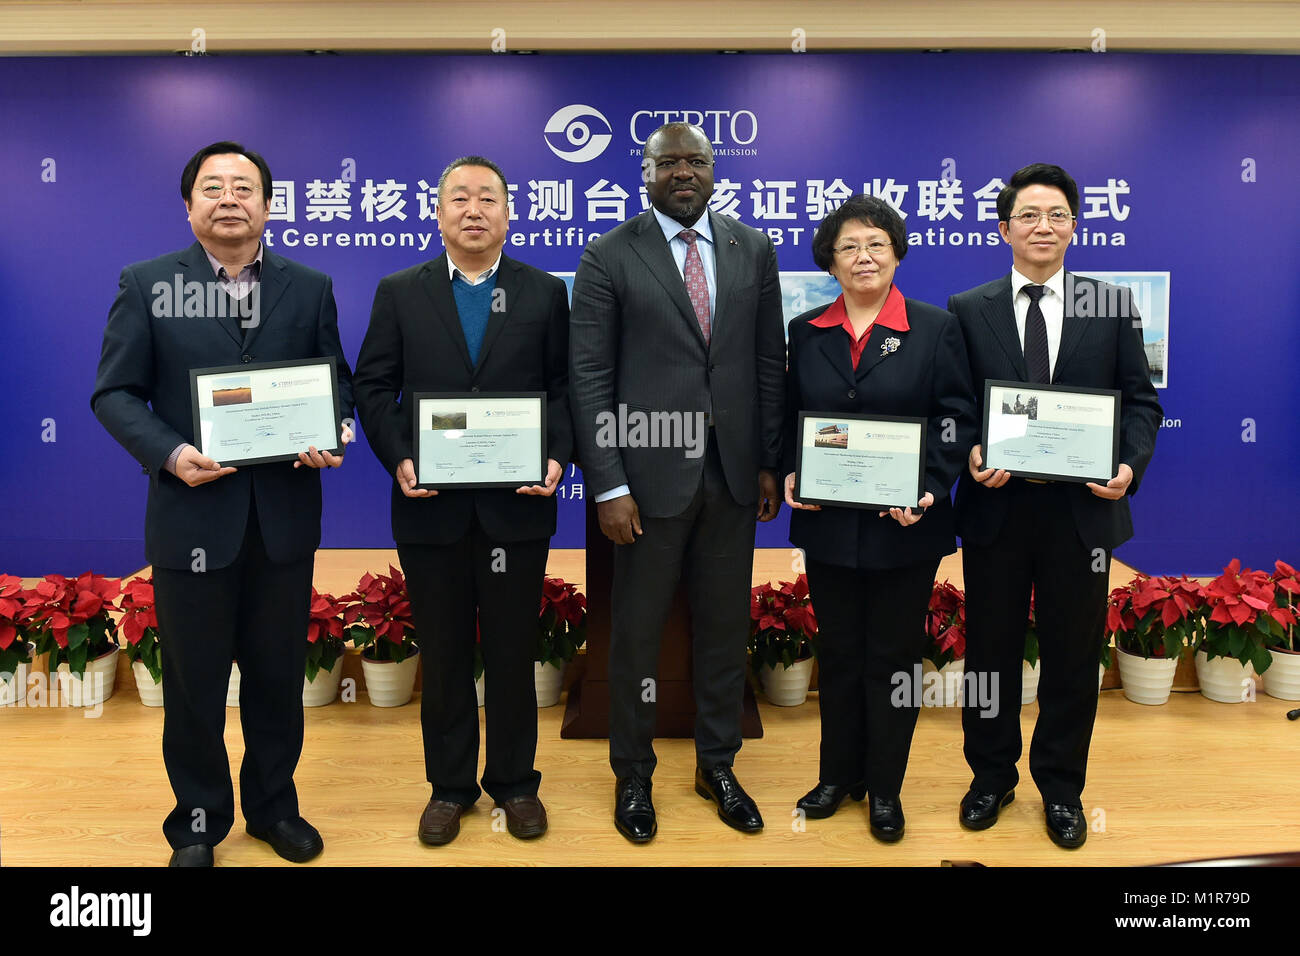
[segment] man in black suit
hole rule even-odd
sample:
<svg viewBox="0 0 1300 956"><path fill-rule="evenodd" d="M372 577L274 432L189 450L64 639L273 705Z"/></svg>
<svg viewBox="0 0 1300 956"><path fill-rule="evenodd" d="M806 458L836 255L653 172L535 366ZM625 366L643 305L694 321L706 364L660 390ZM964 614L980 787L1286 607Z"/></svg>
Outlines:
<svg viewBox="0 0 1300 956"><path fill-rule="evenodd" d="M473 806L482 791L476 781L479 729L473 674L476 626L480 629L485 678L487 737L483 788L505 812L508 831L520 839L542 836L548 826L545 810L537 795L541 775L533 767L538 740L534 670L539 608L550 540L556 529L555 491L572 450L572 428L567 396L568 302L563 281L502 254L508 223L508 187L499 166L480 156L457 158L441 173L437 214L446 252L436 259L385 277L379 284L354 377L359 417L376 455L395 480L392 491L392 530L407 583L423 673L421 717L427 776L433 792L419 822L419 838L428 845L445 845L457 836L463 811ZM412 394L419 391L448 392L545 391L548 469L544 484L508 489L468 490L418 488L415 461Z"/></svg>
<svg viewBox="0 0 1300 956"><path fill-rule="evenodd" d="M958 316L965 336L977 401L982 404L986 379L1112 389L1122 392L1118 473L1104 484L1035 481L985 467L980 444L972 448L955 496L967 600L967 673L997 680L998 709L994 717L968 703L963 712L965 755L975 777L960 807L961 824L976 831L994 825L1000 808L1012 802L1021 747L1020 725L1021 665L1031 592L1034 596L1042 664L1038 718L1030 750L1030 769L1043 800L1049 837L1064 848L1081 847L1088 833L1080 801L1097 701L1097 671L1101 650L1111 550L1133 535L1128 496L1135 494L1152 454L1162 413L1150 380L1138 315L1126 290L1064 271L1064 258L1077 221L1078 193L1075 182L1059 165L1035 164L1017 171L997 199L1000 232L1013 249L1011 274L949 298L948 309Z"/></svg>
<svg viewBox="0 0 1300 956"><path fill-rule="evenodd" d="M190 369L333 356L337 366L341 416L352 415L350 371L341 347L330 277L265 250L259 239L269 211L272 178L264 158L235 143L222 141L197 152L182 172L181 191L197 241L188 249L125 267L109 316L91 406L103 426L150 474L145 531L146 555L152 566L165 690L164 761L178 803L163 825L175 866L212 866L212 847L226 837L234 821L233 792L224 740L225 700L232 658L241 668L240 714L246 747L241 772L241 803L250 836L269 842L282 858L301 863L317 855L324 845L318 832L300 816L293 776L303 742L302 688L314 553L320 542L321 490L317 469L341 466L343 457L309 448L295 461L234 468L220 465L193 445ZM341 423L343 444L351 439L350 429Z"/></svg>
<svg viewBox="0 0 1300 956"><path fill-rule="evenodd" d="M686 577L694 635L693 675L696 700L697 792L716 801L723 822L748 833L762 829L762 817L731 771L740 734L755 520L770 521L777 513L785 364L784 333L777 261L771 240L756 230L709 211L714 162L710 140L698 127L672 123L652 133L643 150L642 170L652 208L587 245L575 278L570 365L577 444L588 490L595 498L602 532L615 543L610 649L610 754L616 782L615 824L632 842L648 842L658 830L652 802L654 691L660 640L674 589Z"/></svg>

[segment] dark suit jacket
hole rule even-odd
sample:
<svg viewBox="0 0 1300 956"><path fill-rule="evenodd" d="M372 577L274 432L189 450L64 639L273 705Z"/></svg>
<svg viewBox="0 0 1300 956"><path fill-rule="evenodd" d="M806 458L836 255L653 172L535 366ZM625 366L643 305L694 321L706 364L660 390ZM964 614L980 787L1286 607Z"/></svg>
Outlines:
<svg viewBox="0 0 1300 956"><path fill-rule="evenodd" d="M904 299L909 330L902 333L879 325L873 327L856 371L852 366L849 340L842 327L820 328L810 322L828 309L830 303L799 316L790 323L784 468L781 477L794 471L799 410L924 417L929 419L926 435L925 489L934 495L935 503L917 523L905 528L890 516L880 517L875 510L824 506L819 512L792 511L789 539L810 557L826 563L863 568L905 567L933 560L955 551L954 524L950 493L978 431L964 345L956 320L947 312L918 300ZM882 343L891 336L899 339L901 345L892 353L882 354Z"/></svg>
<svg viewBox="0 0 1300 956"><path fill-rule="evenodd" d="M476 365L471 364L448 273L446 253L438 258L385 277L380 281L354 376L358 413L372 448L392 480L391 516L394 539L400 543L447 545L465 535L475 514L487 535L505 542L551 537L556 529L556 497L523 495L507 489L471 491L442 490L430 498L407 498L396 484L395 471L402 459L414 458L412 408L406 397L417 391L543 391L547 393L547 456L566 466L572 454L573 440L567 393L568 303L564 281L503 255L496 279L504 310L491 313Z"/></svg>
<svg viewBox="0 0 1300 956"><path fill-rule="evenodd" d="M773 244L767 236L727 217L708 213L714 239L717 285L711 342L706 344L683 281L653 211L648 210L586 245L574 282L570 374L577 446L590 496L627 484L642 514L662 518L683 513L699 487L705 456L688 457L682 448L614 447L596 441L601 413L618 415L620 405L637 412L711 412L723 469L731 495L740 504L756 503L758 468L778 469L784 404L784 330L778 268Z"/></svg>
<svg viewBox="0 0 1300 956"><path fill-rule="evenodd" d="M1126 494L1135 495L1152 455L1162 412L1150 379L1138 316L1128 290L1066 272L1066 311L1052 384L1116 389L1122 392L1119 462L1129 464L1134 476ZM957 315L965 338L980 421L982 417L985 379L1027 381L1028 373L1016 324L1009 275L950 297L948 309ZM1083 484L1066 484L1079 538L1087 548L1113 549L1133 535L1128 497L1113 502L1097 497ZM958 531L963 539L979 545L991 544L1002 527L1009 499L1004 489L990 489L978 484L963 469L956 496Z"/></svg>
<svg viewBox="0 0 1300 956"><path fill-rule="evenodd" d="M236 472L192 489L162 467L177 444L194 443L189 370L195 368L333 356L337 362L341 416L352 415L352 391L349 367L340 344L330 277L264 249L261 279L259 324L248 329L246 342L237 317L180 317L154 314L155 291L170 298L175 283L217 281L201 245L197 241L187 249L126 267L121 274L119 292L110 310L91 405L102 425L150 474L145 533L146 556L154 566L188 570L194 561L193 549L202 547L209 570L231 565L243 541L251 497L255 494L259 521L269 557L278 562L296 561L313 554L320 542L321 490L317 469L293 467L289 462L240 467Z"/></svg>

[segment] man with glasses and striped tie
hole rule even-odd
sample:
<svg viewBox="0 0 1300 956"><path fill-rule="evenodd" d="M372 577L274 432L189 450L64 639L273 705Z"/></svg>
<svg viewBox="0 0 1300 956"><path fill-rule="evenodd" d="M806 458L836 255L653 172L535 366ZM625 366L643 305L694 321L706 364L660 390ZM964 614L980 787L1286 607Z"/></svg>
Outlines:
<svg viewBox="0 0 1300 956"><path fill-rule="evenodd" d="M959 820L967 829L986 830L1013 799L1020 753L1021 666L1031 594L1035 602L1042 665L1038 718L1030 748L1030 771L1043 799L1048 836L1061 847L1079 848L1088 836L1081 799L1097 702L1097 681L1112 549L1133 535L1128 496L1135 494L1152 454L1162 413L1149 374L1138 315L1126 290L1064 271L1064 259L1075 228L1079 201L1076 183L1059 165L1033 164L1018 170L997 197L1000 233L1013 250L1010 274L949 298L948 309L958 316L966 341L976 399L982 416L986 380L1120 391L1118 473L1105 482L1044 481L985 466L985 450L978 443L970 451L967 472L960 477L955 501L966 589L967 639L966 672L988 680L996 689L998 708L979 709L968 699L963 714L966 759L975 777L960 807Z"/></svg>

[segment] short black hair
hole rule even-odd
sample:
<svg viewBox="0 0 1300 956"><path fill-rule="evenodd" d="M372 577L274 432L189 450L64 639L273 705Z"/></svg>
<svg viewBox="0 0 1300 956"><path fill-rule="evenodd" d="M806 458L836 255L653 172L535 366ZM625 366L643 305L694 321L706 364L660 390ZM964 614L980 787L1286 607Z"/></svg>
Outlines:
<svg viewBox="0 0 1300 956"><path fill-rule="evenodd" d="M476 155L466 155L455 159L444 168L438 180L438 194L440 202L446 178L455 170L464 166L477 166L487 168L497 175L501 182L503 191L508 201L509 195L508 181L504 173L496 163L484 157Z"/></svg>
<svg viewBox="0 0 1300 956"><path fill-rule="evenodd" d="M192 192L200 167L207 158L214 155L237 154L244 156L256 165L260 172L265 202L269 202L272 194L272 177L267 162L260 154L244 148L242 144L231 141L221 141L209 145L198 151L189 161L183 169L181 180L181 195L188 205L192 197Z"/></svg>
<svg viewBox="0 0 1300 956"><path fill-rule="evenodd" d="M1013 209L1020 189L1030 185L1038 184L1058 188L1065 196L1072 216L1078 216L1079 196L1076 181L1061 167L1053 164L1035 163L1023 167L1015 172L1009 181L999 193L996 202L997 212L999 221L1009 221Z"/></svg>
<svg viewBox="0 0 1300 956"><path fill-rule="evenodd" d="M826 216L818 226L812 241L812 253L814 261L819 269L829 272L834 259L834 246L843 227L850 222L861 222L868 226L880 229L887 233L897 259L901 263L907 252L906 230L902 218L895 209L882 199L864 194L855 194Z"/></svg>
<svg viewBox="0 0 1300 956"><path fill-rule="evenodd" d="M650 143L658 136L673 132L690 131L700 134L708 145L709 154L711 159L713 154L712 143L701 126L684 122L674 122L663 125L652 132L647 138L643 146L642 159L643 164L650 156Z"/></svg>

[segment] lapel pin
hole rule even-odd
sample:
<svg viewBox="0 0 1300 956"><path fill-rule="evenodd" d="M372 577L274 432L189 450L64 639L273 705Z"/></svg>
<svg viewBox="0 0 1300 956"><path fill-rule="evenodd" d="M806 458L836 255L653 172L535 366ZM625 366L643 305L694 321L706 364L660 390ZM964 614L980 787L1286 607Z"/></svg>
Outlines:
<svg viewBox="0 0 1300 956"><path fill-rule="evenodd" d="M733 246L738 245L738 243L736 239L732 238L730 239L729 240L729 244Z"/></svg>
<svg viewBox="0 0 1300 956"><path fill-rule="evenodd" d="M891 336L884 341L881 346L881 358L896 351L899 347L901 343L899 339Z"/></svg>

